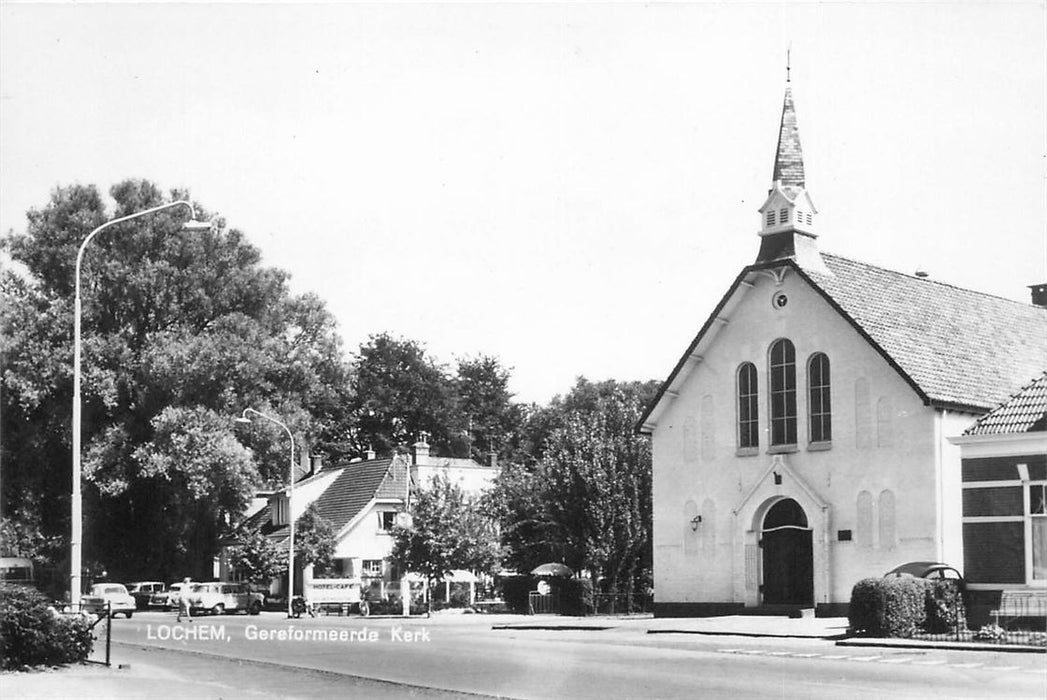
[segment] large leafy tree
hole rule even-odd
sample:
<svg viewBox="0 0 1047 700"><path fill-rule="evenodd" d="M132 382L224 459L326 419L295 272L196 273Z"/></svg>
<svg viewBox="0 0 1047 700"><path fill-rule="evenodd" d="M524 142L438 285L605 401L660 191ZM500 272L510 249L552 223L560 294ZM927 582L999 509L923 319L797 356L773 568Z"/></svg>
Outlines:
<svg viewBox="0 0 1047 700"><path fill-rule="evenodd" d="M356 430L355 435L356 449L362 451L370 448L386 454L411 444L423 433L427 433L436 452L450 450L453 433L451 416L454 404L453 390L445 369L429 356L421 343L383 333L370 336L357 353L352 380L353 392L352 406Z"/></svg>
<svg viewBox="0 0 1047 700"><path fill-rule="evenodd" d="M508 386L510 372L494 357L460 358L453 372L430 356L422 343L382 333L371 336L359 349L354 366L352 410L355 428L353 449L359 453L369 448L383 454L406 448L425 433L435 454L458 457L470 457L485 463L491 453L510 453L519 441L519 427L523 417L522 408L513 402Z"/></svg>
<svg viewBox="0 0 1047 700"><path fill-rule="evenodd" d="M454 383L457 405L456 417L460 434L465 438L464 455L485 464L492 453L512 454L519 442L520 429L525 413L521 405L513 402L509 387L510 371L502 366L496 357L482 355L475 358L459 358Z"/></svg>
<svg viewBox="0 0 1047 700"><path fill-rule="evenodd" d="M539 458L533 463L517 462L507 466L500 475L491 501L500 521L503 541L509 550L508 563L523 571L551 559L605 578L610 590L629 593L640 572L651 565L651 459L649 441L635 434L634 428L645 403L657 388L655 383L621 383L610 381L593 384L581 377L569 395L555 399L531 425L540 435Z"/></svg>
<svg viewBox="0 0 1047 700"><path fill-rule="evenodd" d="M496 524L480 502L468 499L458 484L452 482L445 476L436 476L428 486L417 491L413 497L410 526L393 528L394 544L389 560L398 570L423 574L431 585L455 569L483 572L492 572L500 562L501 556Z"/></svg>
<svg viewBox="0 0 1047 700"><path fill-rule="evenodd" d="M85 529L85 560L100 561L112 575L172 577L207 573L220 530L240 512L253 485L286 481L287 437L277 426L260 424L234 438L232 419L247 405L279 417L313 442L338 442L347 431L346 397L348 376L334 322L317 297L290 295L284 272L262 266L259 251L221 221L208 233L181 232L184 210L174 208L111 227L88 245L83 262L83 405ZM130 179L111 188L112 212L94 186L57 188L46 206L29 212L26 232L6 235L1 243L15 266L0 271L3 300L0 334L5 361L2 381L4 513L36 513L52 534L67 534L69 525L72 322L72 299L76 253L83 239L102 222L187 196L184 192L163 193L152 183Z"/></svg>

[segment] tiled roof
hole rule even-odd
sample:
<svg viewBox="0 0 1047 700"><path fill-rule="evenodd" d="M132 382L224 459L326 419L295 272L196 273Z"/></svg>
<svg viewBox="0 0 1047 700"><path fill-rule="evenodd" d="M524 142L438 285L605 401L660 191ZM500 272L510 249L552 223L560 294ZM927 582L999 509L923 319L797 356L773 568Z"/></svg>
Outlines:
<svg viewBox="0 0 1047 700"><path fill-rule="evenodd" d="M1047 370L1015 394L1008 400L981 418L963 434L967 435L1009 434L1043 431L1047 430Z"/></svg>
<svg viewBox="0 0 1047 700"><path fill-rule="evenodd" d="M787 87L785 92L778 144L772 177L772 181L780 181L783 186L790 186L805 187L805 178L803 160L796 115L792 97L791 88Z"/></svg>
<svg viewBox="0 0 1047 700"><path fill-rule="evenodd" d="M334 480L314 502L320 516L331 522L335 531L339 531L355 517L375 498L404 498L406 494L409 465L408 458L403 457L390 458L340 464L324 465L323 473L340 472ZM272 526L269 504L246 520L238 529L257 529L276 542L284 541L290 532L288 526Z"/></svg>
<svg viewBox="0 0 1047 700"><path fill-rule="evenodd" d="M812 273L807 277L865 333L930 402L961 407L992 409L1033 376L1047 368L1047 309L952 286L926 278L916 277L833 255L821 255L833 276Z"/></svg>
<svg viewBox="0 0 1047 700"><path fill-rule="evenodd" d="M978 413L995 408L1029 379L1047 369L1047 309L884 269L838 256L820 254L831 275L804 268L793 258L759 263L745 267L704 324L637 423L637 431L649 434L657 409L729 300L737 293L745 279L755 271L788 266L800 274L870 342L928 404Z"/></svg>

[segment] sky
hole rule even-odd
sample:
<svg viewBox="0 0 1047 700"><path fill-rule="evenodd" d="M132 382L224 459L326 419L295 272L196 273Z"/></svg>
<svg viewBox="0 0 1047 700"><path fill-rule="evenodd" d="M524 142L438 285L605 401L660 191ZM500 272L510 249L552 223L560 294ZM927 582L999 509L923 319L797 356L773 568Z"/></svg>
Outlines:
<svg viewBox="0 0 1047 700"><path fill-rule="evenodd" d="M103 192L127 177L147 178L165 189L183 187L261 250L264 264L288 270L294 293L316 292L338 320L347 355L380 331L419 341L437 361L492 354L510 369L517 400L543 403L570 390L575 378L631 380L664 379L740 270L756 258L760 207L769 187L784 91L787 52L810 193L817 206L821 250L1028 303L1028 285L1047 281L1047 39L1043 2L738 3L286 4L23 3L0 0L0 232L25 230L25 211L45 206L55 186L94 183Z"/></svg>

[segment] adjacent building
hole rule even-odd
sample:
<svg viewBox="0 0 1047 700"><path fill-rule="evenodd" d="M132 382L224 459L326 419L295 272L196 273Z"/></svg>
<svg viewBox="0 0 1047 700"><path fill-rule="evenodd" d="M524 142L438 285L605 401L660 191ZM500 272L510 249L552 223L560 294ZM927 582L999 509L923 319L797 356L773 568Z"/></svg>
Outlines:
<svg viewBox="0 0 1047 700"><path fill-rule="evenodd" d="M822 251L817 210L808 189L791 88L787 84L769 193L760 211L756 262L743 268L685 350L637 427L652 438L653 464L655 609L658 615L721 614L753 607L817 607L819 614L844 614L854 582L912 560L937 560L965 566L980 577L986 565L965 557L965 539L986 523L970 521L966 509L969 480L960 467L960 446L949 442L1047 366L1047 309L1040 303L1025 304L945 284L920 273L906 274ZM825 237L845 243L847 233L834 230Z"/></svg>
<svg viewBox="0 0 1047 700"><path fill-rule="evenodd" d="M428 443L420 441L414 445L413 455L400 454L378 459L372 451L363 459L325 465L321 457L313 456L308 475L295 482L293 516L297 519L314 504L320 516L331 523L336 533L336 544L332 566L322 576L371 590L376 599L383 599L387 590L397 588L404 572L394 571L387 560L393 547L392 529L409 507L412 491L428 486L437 473L459 485L466 494L477 495L490 487L498 471L497 463L482 465L470 459L432 457ZM252 513L240 526L240 530L259 530L274 543L286 546L290 531L289 494L284 490L269 494L266 503ZM295 592L309 595L314 579L313 566L307 566L296 581ZM219 579L234 580L238 574L230 567L227 554L224 548L219 560ZM274 581L270 590L273 595L284 595L280 582Z"/></svg>

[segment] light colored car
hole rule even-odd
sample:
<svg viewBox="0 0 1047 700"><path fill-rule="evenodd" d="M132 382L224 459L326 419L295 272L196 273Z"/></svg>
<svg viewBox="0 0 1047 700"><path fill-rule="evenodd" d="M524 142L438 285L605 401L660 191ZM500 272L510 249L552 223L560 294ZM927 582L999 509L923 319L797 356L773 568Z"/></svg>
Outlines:
<svg viewBox="0 0 1047 700"><path fill-rule="evenodd" d="M193 614L204 611L208 611L213 614L222 614L226 612L242 611L255 616L260 613L264 605L264 596L260 593L253 592L248 585L241 583L211 582L205 583L193 584L189 592L182 595L188 595L189 607Z"/></svg>
<svg viewBox="0 0 1047 700"><path fill-rule="evenodd" d="M168 609L173 609L178 607L182 588L193 585L192 583L186 584L180 581L172 584L165 590L153 593L149 600L149 607Z"/></svg>
<svg viewBox="0 0 1047 700"><path fill-rule="evenodd" d="M122 612L129 620L136 609L136 602L123 584L113 583L99 583L92 586L89 594L81 597L81 608L85 613L103 615L108 609L113 617Z"/></svg>

